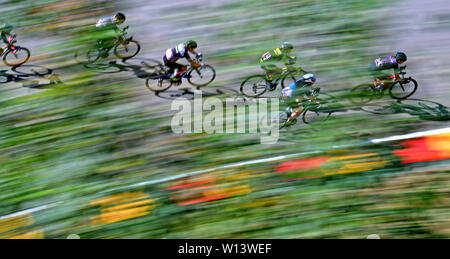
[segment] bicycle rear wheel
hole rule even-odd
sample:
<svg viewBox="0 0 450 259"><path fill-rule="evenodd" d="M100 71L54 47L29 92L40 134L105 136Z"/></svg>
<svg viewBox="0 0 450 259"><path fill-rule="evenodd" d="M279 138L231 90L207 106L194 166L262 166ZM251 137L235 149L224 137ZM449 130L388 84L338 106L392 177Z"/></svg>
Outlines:
<svg viewBox="0 0 450 259"><path fill-rule="evenodd" d="M191 70L187 75L188 81L192 85L200 87L205 86L211 83L215 78L216 74L215 70L212 66L208 65L204 65L203 67L200 67L196 69Z"/></svg>
<svg viewBox="0 0 450 259"><path fill-rule="evenodd" d="M398 81L393 84L390 88L389 90L389 94L392 98L402 100L407 98L414 94L417 89L418 85L418 83L412 78L410 78L401 83Z"/></svg>
<svg viewBox="0 0 450 259"><path fill-rule="evenodd" d="M20 66L28 61L30 57L30 52L27 48L17 47L16 46L16 50L10 50L4 55L3 60L6 65L14 67Z"/></svg>
<svg viewBox="0 0 450 259"><path fill-rule="evenodd" d="M352 89L350 95L350 100L353 104L360 105L365 104L369 102L375 97L374 95L374 91L371 85L369 84L362 84Z"/></svg>
<svg viewBox="0 0 450 259"><path fill-rule="evenodd" d="M172 84L171 80L164 75L150 75L146 80L146 87L150 90L156 92L162 92L166 90L172 86Z"/></svg>
<svg viewBox="0 0 450 259"><path fill-rule="evenodd" d="M253 75L255 76L251 76L244 80L240 87L240 90L242 94L248 97L257 97L263 94L267 91L265 76L263 75Z"/></svg>

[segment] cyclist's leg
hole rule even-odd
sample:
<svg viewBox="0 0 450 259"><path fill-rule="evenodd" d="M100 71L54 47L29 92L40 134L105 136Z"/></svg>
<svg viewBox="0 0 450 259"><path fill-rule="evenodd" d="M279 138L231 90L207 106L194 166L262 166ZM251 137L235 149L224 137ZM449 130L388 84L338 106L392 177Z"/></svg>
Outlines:
<svg viewBox="0 0 450 259"><path fill-rule="evenodd" d="M181 64L174 62L167 62L166 65L169 69L170 77L172 81L181 81L181 78L184 72L186 71L187 67Z"/></svg>
<svg viewBox="0 0 450 259"><path fill-rule="evenodd" d="M167 59L166 55L164 55L163 58L163 63L168 70L169 75L172 75L170 74L174 73L175 68L171 65L172 63L171 61L170 63Z"/></svg>
<svg viewBox="0 0 450 259"><path fill-rule="evenodd" d="M288 117L288 122L294 121L303 111L303 108L301 104L303 100L303 98L301 97L290 97L289 101L290 105L291 114L289 118Z"/></svg>
<svg viewBox="0 0 450 259"><path fill-rule="evenodd" d="M270 82L272 82L275 71L276 66L272 64L268 63L263 63L262 65L261 63L261 67L265 72L267 81Z"/></svg>
<svg viewBox="0 0 450 259"><path fill-rule="evenodd" d="M280 76L282 72L282 69L278 68L276 65L272 64L262 64L261 67L265 72L266 78L266 83L267 87L271 90L275 89L278 83L278 79Z"/></svg>
<svg viewBox="0 0 450 259"><path fill-rule="evenodd" d="M380 69L375 66L375 63L372 63L369 68L369 70L374 79L373 85L374 89L379 90L386 84L388 84L392 82L392 75L385 70Z"/></svg>
<svg viewBox="0 0 450 259"><path fill-rule="evenodd" d="M368 69L369 71L369 72L373 78L373 88L376 89L377 89L377 87L381 85L382 82L380 78L380 70L377 68L375 63L374 62L370 64Z"/></svg>

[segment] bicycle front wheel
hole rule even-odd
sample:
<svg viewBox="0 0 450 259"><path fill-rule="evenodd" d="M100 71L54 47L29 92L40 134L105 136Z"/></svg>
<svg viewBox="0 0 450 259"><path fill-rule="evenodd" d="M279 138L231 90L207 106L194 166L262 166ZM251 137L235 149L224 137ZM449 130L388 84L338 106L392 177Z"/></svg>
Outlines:
<svg viewBox="0 0 450 259"><path fill-rule="evenodd" d="M321 112L313 110L306 110L303 112L302 119L305 124L311 124L318 125L324 122L330 118L331 112Z"/></svg>
<svg viewBox="0 0 450 259"><path fill-rule="evenodd" d="M134 40L124 42L120 43L114 47L114 53L118 58L123 59L128 59L133 57L137 55L139 52L141 48L139 43L138 42Z"/></svg>
<svg viewBox="0 0 450 259"><path fill-rule="evenodd" d="M146 87L150 90L156 92L162 92L166 90L172 86L172 84L171 80L162 75L150 75L146 80Z"/></svg>
<svg viewBox="0 0 450 259"><path fill-rule="evenodd" d="M3 58L4 63L9 66L16 67L21 65L25 63L29 60L30 56L30 52L27 48L17 47L16 46L16 50L11 50L7 52Z"/></svg>
<svg viewBox="0 0 450 259"><path fill-rule="evenodd" d="M389 89L389 93L392 98L402 100L407 98L414 94L417 89L418 85L417 81L411 78L408 79L401 83L398 81L393 84Z"/></svg>
<svg viewBox="0 0 450 259"><path fill-rule="evenodd" d="M240 90L242 94L248 97L257 97L263 94L267 91L265 76L263 75L253 75L255 76L251 76L244 80L242 84L241 85Z"/></svg>
<svg viewBox="0 0 450 259"><path fill-rule="evenodd" d="M216 74L215 70L212 66L208 65L204 65L204 66L192 70L187 74L188 80L189 83L195 86L201 87L210 84L215 78Z"/></svg>
<svg viewBox="0 0 450 259"><path fill-rule="evenodd" d="M296 74L295 74L291 72L289 73L284 77L283 78L281 81L282 88L283 88L287 87L291 85L297 81L296 76Z"/></svg>

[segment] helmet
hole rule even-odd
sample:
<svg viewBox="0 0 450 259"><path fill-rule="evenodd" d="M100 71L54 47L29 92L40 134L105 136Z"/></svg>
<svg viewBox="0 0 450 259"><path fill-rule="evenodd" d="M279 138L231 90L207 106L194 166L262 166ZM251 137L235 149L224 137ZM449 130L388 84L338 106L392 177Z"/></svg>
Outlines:
<svg viewBox="0 0 450 259"><path fill-rule="evenodd" d="M119 12L114 16L115 19L121 23L125 21L126 19L125 15Z"/></svg>
<svg viewBox="0 0 450 259"><path fill-rule="evenodd" d="M197 48L197 43L193 40L189 40L185 42L186 46L189 48Z"/></svg>
<svg viewBox="0 0 450 259"><path fill-rule="evenodd" d="M5 32L8 33L12 31L13 27L12 25L8 24L2 24L0 28L0 30Z"/></svg>
<svg viewBox="0 0 450 259"><path fill-rule="evenodd" d="M395 56L396 60L399 60L405 62L407 59L407 57L405 53L401 52L397 52Z"/></svg>
<svg viewBox="0 0 450 259"><path fill-rule="evenodd" d="M291 43L287 42L283 42L282 46L281 46L284 51L289 51L293 49L293 45Z"/></svg>
<svg viewBox="0 0 450 259"><path fill-rule="evenodd" d="M303 79L305 83L314 83L316 80L316 78L314 74L309 73L304 75L303 75L302 79Z"/></svg>

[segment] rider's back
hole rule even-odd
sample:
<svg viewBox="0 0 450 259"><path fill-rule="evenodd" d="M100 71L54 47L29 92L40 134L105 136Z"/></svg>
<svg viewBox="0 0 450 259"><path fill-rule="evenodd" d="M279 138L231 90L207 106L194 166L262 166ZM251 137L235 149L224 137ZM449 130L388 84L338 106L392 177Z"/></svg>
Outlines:
<svg viewBox="0 0 450 259"><path fill-rule="evenodd" d="M186 48L185 44L181 43L176 46L177 47L167 49L166 52L165 56L168 62L175 62L179 59L184 57L185 58L190 59L190 57Z"/></svg>
<svg viewBox="0 0 450 259"><path fill-rule="evenodd" d="M260 63L264 63L275 62L279 61L283 59L283 53L281 49L280 48L276 48L274 49L264 53L261 57L260 59Z"/></svg>
<svg viewBox="0 0 450 259"><path fill-rule="evenodd" d="M396 58L393 56L385 56L387 57L382 57L375 59L372 65L373 68L379 70L392 69L396 69L398 68L398 64Z"/></svg>

